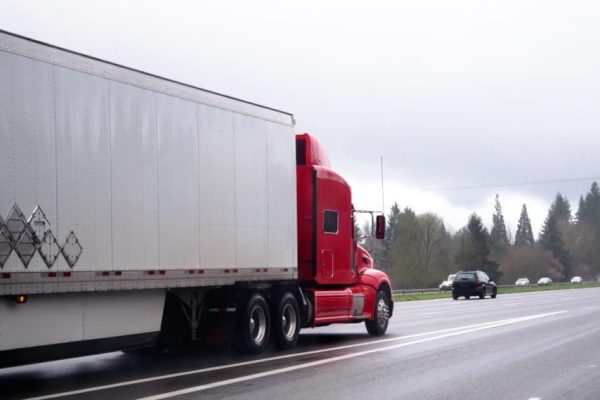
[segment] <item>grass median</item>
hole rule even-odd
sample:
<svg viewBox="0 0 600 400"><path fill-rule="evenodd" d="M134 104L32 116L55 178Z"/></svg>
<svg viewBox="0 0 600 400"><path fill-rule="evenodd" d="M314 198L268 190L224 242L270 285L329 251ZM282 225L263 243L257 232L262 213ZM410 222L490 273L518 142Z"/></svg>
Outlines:
<svg viewBox="0 0 600 400"><path fill-rule="evenodd" d="M498 295L513 293L518 293L542 291L573 289L577 289L595 287L600 287L600 283L586 283L582 284L573 284L557 285L539 286L535 285L524 287L498 288ZM451 291L441 291L437 292L432 292L398 295L394 295L394 301L398 302L407 301L413 301L452 298Z"/></svg>

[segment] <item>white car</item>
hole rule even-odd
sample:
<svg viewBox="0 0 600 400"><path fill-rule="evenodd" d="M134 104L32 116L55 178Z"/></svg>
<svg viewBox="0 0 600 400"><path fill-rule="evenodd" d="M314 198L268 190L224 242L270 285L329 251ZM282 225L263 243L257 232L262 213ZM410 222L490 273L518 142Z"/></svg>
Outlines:
<svg viewBox="0 0 600 400"><path fill-rule="evenodd" d="M547 277L543 277L538 280L537 284L541 286L544 285L551 285L553 283L551 279Z"/></svg>
<svg viewBox="0 0 600 400"><path fill-rule="evenodd" d="M583 281L582 277L578 276L574 276L571 280L570 282L572 283L576 283L579 284L583 283Z"/></svg>
<svg viewBox="0 0 600 400"><path fill-rule="evenodd" d="M527 278L520 278L515 282L515 286L528 286L530 283L529 279Z"/></svg>
<svg viewBox="0 0 600 400"><path fill-rule="evenodd" d="M457 274L450 274L447 279L440 284L439 287L440 290L451 290L452 288L452 284L456 275Z"/></svg>

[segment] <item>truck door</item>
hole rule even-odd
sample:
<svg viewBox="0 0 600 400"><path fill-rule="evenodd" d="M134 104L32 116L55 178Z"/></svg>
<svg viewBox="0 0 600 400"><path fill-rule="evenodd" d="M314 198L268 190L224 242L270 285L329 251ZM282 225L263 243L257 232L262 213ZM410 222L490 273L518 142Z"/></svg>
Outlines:
<svg viewBox="0 0 600 400"><path fill-rule="evenodd" d="M352 231L353 231L351 197L350 188L345 181L334 172L328 169L317 169L316 204L317 224L316 228L317 270L316 279L318 283L337 285L355 283L355 272L351 261L353 248Z"/></svg>

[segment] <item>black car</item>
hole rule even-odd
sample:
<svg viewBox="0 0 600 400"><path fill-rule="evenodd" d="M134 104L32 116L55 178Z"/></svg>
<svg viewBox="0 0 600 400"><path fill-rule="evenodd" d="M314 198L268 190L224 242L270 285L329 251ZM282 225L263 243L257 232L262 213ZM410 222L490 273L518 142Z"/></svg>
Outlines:
<svg viewBox="0 0 600 400"><path fill-rule="evenodd" d="M492 298L496 298L497 292L497 286L488 276L485 272L477 270L475 271L458 272L452 284L452 296L455 301L461 296L463 296L468 299L472 296L479 296L482 300L487 294Z"/></svg>

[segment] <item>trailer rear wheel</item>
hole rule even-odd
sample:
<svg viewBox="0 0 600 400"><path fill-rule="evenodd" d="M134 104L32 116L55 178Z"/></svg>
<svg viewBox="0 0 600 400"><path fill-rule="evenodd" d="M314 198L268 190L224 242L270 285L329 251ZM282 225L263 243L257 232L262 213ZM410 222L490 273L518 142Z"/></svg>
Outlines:
<svg viewBox="0 0 600 400"><path fill-rule="evenodd" d="M289 349L294 347L297 342L301 325L299 306L297 300L293 294L289 292L284 292L279 296L275 297L275 301L273 305L272 321L273 331L273 338L278 348L285 349Z"/></svg>
<svg viewBox="0 0 600 400"><path fill-rule="evenodd" d="M388 326L390 312L389 311L390 307L389 302L391 301L383 290L378 290L374 310L373 319L365 321L367 331L371 335L375 336L379 336L385 334Z"/></svg>
<svg viewBox="0 0 600 400"><path fill-rule="evenodd" d="M241 352L255 354L263 352L269 346L270 332L270 315L268 306L266 301L262 295L258 293L254 293L247 298L241 300L238 309L238 317L236 329L236 337L234 342L234 346L236 350Z"/></svg>

